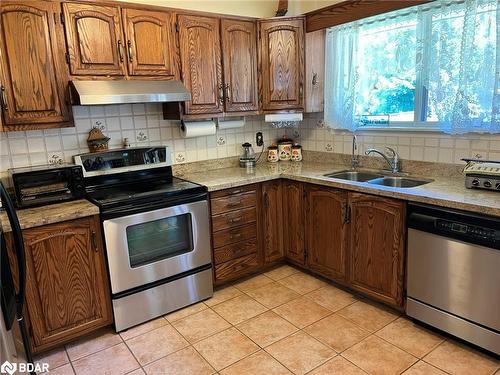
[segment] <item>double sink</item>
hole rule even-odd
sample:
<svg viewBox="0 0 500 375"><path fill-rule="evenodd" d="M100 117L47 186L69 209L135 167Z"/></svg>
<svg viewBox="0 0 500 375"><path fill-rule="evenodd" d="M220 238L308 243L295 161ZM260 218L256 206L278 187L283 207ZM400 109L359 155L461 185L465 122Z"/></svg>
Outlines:
<svg viewBox="0 0 500 375"><path fill-rule="evenodd" d="M376 172L360 171L346 170L342 171L323 175L327 177L344 180L360 182L364 182L375 185L403 188L410 188L420 186L434 181L430 179L414 178L403 176L389 176Z"/></svg>

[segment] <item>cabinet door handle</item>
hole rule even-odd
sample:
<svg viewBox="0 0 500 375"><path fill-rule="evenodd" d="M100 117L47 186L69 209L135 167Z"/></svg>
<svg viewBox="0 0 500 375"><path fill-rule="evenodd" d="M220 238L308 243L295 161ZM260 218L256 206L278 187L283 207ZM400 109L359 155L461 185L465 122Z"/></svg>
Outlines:
<svg viewBox="0 0 500 375"><path fill-rule="evenodd" d="M303 89L303 83L300 83L299 88L299 98L302 99L303 99L304 94Z"/></svg>
<svg viewBox="0 0 500 375"><path fill-rule="evenodd" d="M225 101L224 95L225 97L224 92L224 85L221 84L218 89L219 89L219 102L221 106L224 104L224 99Z"/></svg>
<svg viewBox="0 0 500 375"><path fill-rule="evenodd" d="M318 83L318 74L314 72L312 76L312 86L316 86Z"/></svg>
<svg viewBox="0 0 500 375"><path fill-rule="evenodd" d="M120 40L118 40L117 44L118 54L120 62L124 62L123 49L122 41Z"/></svg>
<svg viewBox="0 0 500 375"><path fill-rule="evenodd" d="M1 91L0 101L1 101L0 105L1 107L4 111L8 111L7 101L5 91L5 87L2 85L0 89Z"/></svg>
<svg viewBox="0 0 500 375"><path fill-rule="evenodd" d="M343 219L344 224L349 224L351 219L351 210L349 205L345 204L343 206L344 217L344 221Z"/></svg>
<svg viewBox="0 0 500 375"><path fill-rule="evenodd" d="M95 231L93 230L91 233L92 242L92 246L93 246L95 252L97 252L99 251L97 243L97 236Z"/></svg>
<svg viewBox="0 0 500 375"><path fill-rule="evenodd" d="M225 93L226 99L225 97L226 102L230 102L230 85L228 82L225 86Z"/></svg>
<svg viewBox="0 0 500 375"><path fill-rule="evenodd" d="M128 40L127 43L129 59L129 62L133 62L133 55L132 48L132 44L131 40Z"/></svg>
<svg viewBox="0 0 500 375"><path fill-rule="evenodd" d="M269 207L269 197L267 193L264 193L264 207L267 208Z"/></svg>

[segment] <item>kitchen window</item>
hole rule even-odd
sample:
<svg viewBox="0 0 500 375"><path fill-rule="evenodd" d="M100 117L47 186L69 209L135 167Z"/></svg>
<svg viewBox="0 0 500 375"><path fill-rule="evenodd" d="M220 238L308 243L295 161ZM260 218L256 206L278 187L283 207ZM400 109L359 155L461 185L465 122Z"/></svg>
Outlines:
<svg viewBox="0 0 500 375"><path fill-rule="evenodd" d="M352 130L376 128L381 129L439 130L449 133L483 132L498 133L500 129L500 9L497 0L466 0L462 1L436 1L426 5L410 8L331 28L327 31L326 52L325 119L329 127Z"/></svg>

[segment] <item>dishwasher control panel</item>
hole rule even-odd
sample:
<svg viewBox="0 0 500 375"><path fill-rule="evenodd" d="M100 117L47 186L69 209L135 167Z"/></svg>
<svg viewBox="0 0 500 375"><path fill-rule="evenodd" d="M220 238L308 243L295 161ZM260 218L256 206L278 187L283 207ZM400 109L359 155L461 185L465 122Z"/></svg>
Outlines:
<svg viewBox="0 0 500 375"><path fill-rule="evenodd" d="M437 229L444 231L449 232L465 235L472 238L481 239L494 242L500 240L500 230L496 230L487 228L450 221L437 219L436 224Z"/></svg>

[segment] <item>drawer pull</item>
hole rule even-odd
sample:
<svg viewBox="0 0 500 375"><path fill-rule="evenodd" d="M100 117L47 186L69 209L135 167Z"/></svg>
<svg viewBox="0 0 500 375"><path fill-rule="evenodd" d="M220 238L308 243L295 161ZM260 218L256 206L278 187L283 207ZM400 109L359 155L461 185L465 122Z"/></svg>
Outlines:
<svg viewBox="0 0 500 375"><path fill-rule="evenodd" d="M230 192L230 195L234 195L239 194L243 192L244 191L240 189L238 190L232 190L234 191Z"/></svg>
<svg viewBox="0 0 500 375"><path fill-rule="evenodd" d="M242 201L240 200L235 202L230 202L226 205L229 207L236 207L241 205L242 203Z"/></svg>
<svg viewBox="0 0 500 375"><path fill-rule="evenodd" d="M242 234L240 233L236 233L238 234L234 234L230 235L230 238L233 239L237 239L242 237Z"/></svg>
<svg viewBox="0 0 500 375"><path fill-rule="evenodd" d="M240 222L242 219L241 217L237 217L239 218L235 218L228 221L233 224L236 223Z"/></svg>

